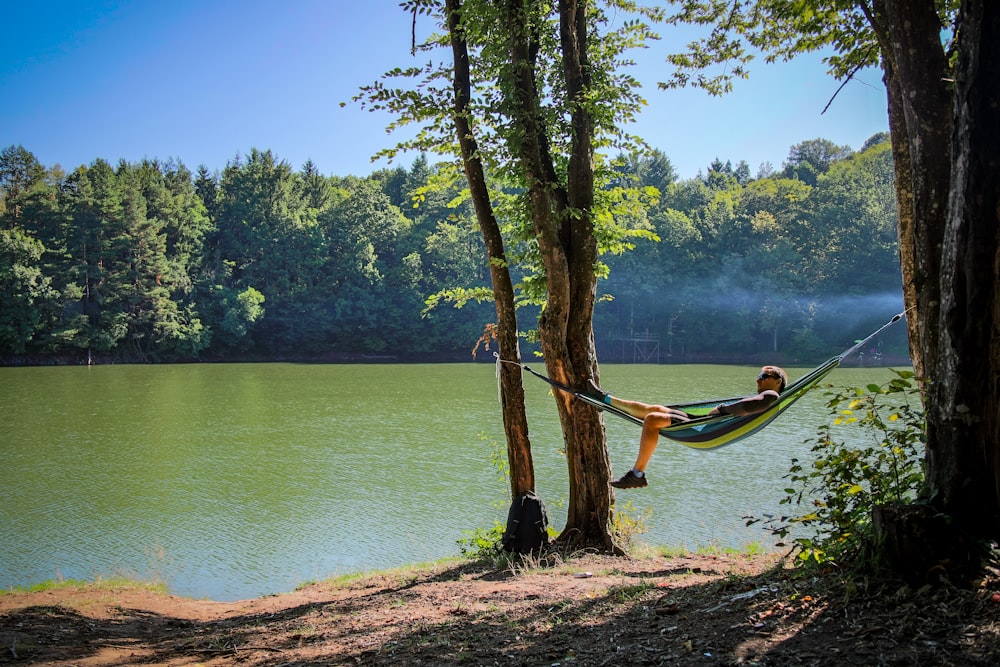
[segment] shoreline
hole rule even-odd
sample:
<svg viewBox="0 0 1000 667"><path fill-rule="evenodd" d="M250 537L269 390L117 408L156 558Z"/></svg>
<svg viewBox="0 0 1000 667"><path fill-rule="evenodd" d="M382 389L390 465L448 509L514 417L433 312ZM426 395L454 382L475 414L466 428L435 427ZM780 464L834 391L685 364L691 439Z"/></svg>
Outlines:
<svg viewBox="0 0 1000 667"><path fill-rule="evenodd" d="M457 560L305 585L294 592L229 603L183 598L139 588L67 588L0 596L0 663L107 666L134 664L274 667L278 665L535 665L569 664L590 667L615 664L754 665L933 664L1000 665L1000 605L989 596L999 583L989 580L980 591L944 587L915 590L891 581L841 579L836 573L792 570L778 555L655 553L632 558L586 554L559 556L505 566Z"/></svg>

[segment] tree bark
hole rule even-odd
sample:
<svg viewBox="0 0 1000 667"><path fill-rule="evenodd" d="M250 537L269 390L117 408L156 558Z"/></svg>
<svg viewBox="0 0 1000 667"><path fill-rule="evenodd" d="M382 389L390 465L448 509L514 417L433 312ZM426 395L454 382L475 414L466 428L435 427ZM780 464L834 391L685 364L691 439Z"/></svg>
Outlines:
<svg viewBox="0 0 1000 667"><path fill-rule="evenodd" d="M907 323L918 342L916 360L920 372L932 371L936 368L940 295L941 242L945 225L950 171L951 127L951 98L948 63L941 44L941 27L934 0L875 0L875 29L880 35L889 83L889 113L895 158L902 160L897 163L897 201L900 219L900 251L905 297L916 300L906 305L911 311Z"/></svg>
<svg viewBox="0 0 1000 667"><path fill-rule="evenodd" d="M889 505L874 508L872 515L873 529L881 537L882 553L881 564L889 573L917 587L938 581L943 573L973 574L978 568L978 549L972 538L957 532L948 517L927 504L913 504L903 506Z"/></svg>
<svg viewBox="0 0 1000 667"><path fill-rule="evenodd" d="M523 381L520 360L514 291L501 232L495 216L476 140L472 128L468 109L471 96L471 84L467 43L461 18L461 0L445 0L454 61L454 124L462 155L464 169L475 211L486 248L497 316L496 334L501 360L515 363L500 363L500 387L503 420L506 439L512 499L528 491L535 491L535 480L524 398Z"/></svg>
<svg viewBox="0 0 1000 667"><path fill-rule="evenodd" d="M569 307L566 330L566 353L572 373L572 387L583 390L588 378L599 378L592 319L596 293L596 264L598 255L592 213L594 204L593 121L586 96L591 85L587 52L587 1L559 0L560 32L565 77L573 129L572 146L567 176L568 211L563 223L567 248ZM610 486L611 468L600 413L581 401L563 404L562 427L574 434L567 441L567 454L570 479L570 500L566 527L561 537L572 543L612 546L609 528L612 496Z"/></svg>
<svg viewBox="0 0 1000 667"><path fill-rule="evenodd" d="M950 196L942 255L939 355L928 424L928 481L932 500L968 534L990 540L1000 536L1000 326L1000 158L1000 6L993 0L966 0L962 3L956 81Z"/></svg>
<svg viewBox="0 0 1000 667"><path fill-rule="evenodd" d="M927 472L923 507L877 509L874 516L875 529L885 539L887 564L898 573L925 576L931 567L962 579L979 571L982 543L1000 537L1000 294L1000 93L1000 5L992 0L964 0L959 12L957 45L958 65L954 83L949 79L947 59L941 46L941 28L933 0L876 0L873 25L882 43L896 168L900 223L900 250L910 329L915 369L932 381L924 395L927 421Z"/></svg>
<svg viewBox="0 0 1000 667"><path fill-rule="evenodd" d="M897 223L904 309L908 312L907 325L908 346L912 365L917 377L926 377L919 337L921 314L919 306L919 294L914 277L919 272L916 251L915 226L912 185L913 178L910 160L910 148L906 132L906 123L903 113L902 91L891 64L886 62L884 66L884 81L887 91L889 127L896 187Z"/></svg>

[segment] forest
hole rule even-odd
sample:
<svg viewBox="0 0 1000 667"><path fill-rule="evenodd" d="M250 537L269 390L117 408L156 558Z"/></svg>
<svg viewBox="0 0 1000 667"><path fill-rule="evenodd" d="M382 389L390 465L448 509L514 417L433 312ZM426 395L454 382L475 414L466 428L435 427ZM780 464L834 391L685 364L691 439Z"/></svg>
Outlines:
<svg viewBox="0 0 1000 667"><path fill-rule="evenodd" d="M23 146L9 146L0 155L0 364L19 364L287 360L342 361L470 361L494 314L483 242L466 196L457 186L433 186L439 167L418 156L409 168L380 169L367 176L325 176L309 161L298 171L270 151L254 149L231 160L220 173L200 167L193 173L177 160L111 164L102 158L68 172L43 165ZM600 359L610 362L737 362L811 363L840 352L902 309L892 158L887 135L878 133L857 150L818 138L792 146L780 170L764 164L753 176L747 163L714 161L694 178L681 180L662 151L614 158L617 177L647 194L641 209L614 223L633 232L632 240L603 255L594 323ZM905 333L900 326L864 353L888 362L907 363ZM531 257L530 241L523 241L517 262ZM532 350L532 332L524 332L523 354ZM530 270L513 266L515 277L529 281Z"/></svg>

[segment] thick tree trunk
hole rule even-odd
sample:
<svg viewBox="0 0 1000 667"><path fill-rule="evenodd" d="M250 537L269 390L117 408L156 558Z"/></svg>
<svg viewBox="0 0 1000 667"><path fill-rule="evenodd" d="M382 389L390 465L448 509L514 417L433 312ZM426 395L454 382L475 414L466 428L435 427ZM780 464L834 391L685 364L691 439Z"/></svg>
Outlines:
<svg viewBox="0 0 1000 667"><path fill-rule="evenodd" d="M496 336L501 360L514 362L500 364L500 379L503 420L506 438L512 498L536 489L525 405L520 360L514 291L506 259L503 239L496 219L468 113L471 91L468 52L461 20L461 0L447 0L446 6L454 59L455 127L462 154L464 168L477 218L487 251L497 317Z"/></svg>
<svg viewBox="0 0 1000 667"><path fill-rule="evenodd" d="M937 578L942 572L960 580L978 572L983 541L1000 539L1000 289L1000 94L1000 5L991 0L964 0L960 11L957 74L954 85L949 79L933 0L875 0L877 23L885 27L883 46L889 92L894 151L898 148L897 132L904 132L908 150L896 158L909 161L909 181L905 178L906 167L897 163L901 255L906 299L916 299L909 326L918 328L915 363L933 382L925 395L927 423L927 504L904 508L879 508L874 515L875 528L884 539L888 567L911 578ZM907 228L911 211L903 208L909 197L912 208L912 230Z"/></svg>
<svg viewBox="0 0 1000 667"><path fill-rule="evenodd" d="M1000 5L994 0L965 0L962 5L955 98L955 123L950 200L942 256L940 342L928 426L928 479L932 501L969 535L989 539L1000 538L1000 358L1000 134Z"/></svg>
<svg viewBox="0 0 1000 667"><path fill-rule="evenodd" d="M979 560L978 548L973 539L957 531L948 517L927 504L913 504L904 506L891 505L874 508L872 518L874 531L881 536L882 552L881 564L892 574L916 586L939 581L943 574L956 575L959 580L966 574L972 575L978 568Z"/></svg>

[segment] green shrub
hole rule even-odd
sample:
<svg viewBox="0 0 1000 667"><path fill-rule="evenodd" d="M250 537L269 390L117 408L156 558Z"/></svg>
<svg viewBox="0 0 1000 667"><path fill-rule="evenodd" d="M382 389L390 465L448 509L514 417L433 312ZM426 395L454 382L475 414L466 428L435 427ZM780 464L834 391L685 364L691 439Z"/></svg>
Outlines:
<svg viewBox="0 0 1000 667"><path fill-rule="evenodd" d="M876 506L911 503L917 499L924 479L925 423L918 387L912 371L893 371L896 377L883 385L870 384L863 388L852 388L831 392L828 404L833 423L820 426L811 450L815 457L811 465L794 458L786 479L792 481L780 503L803 513L764 519L764 528L783 540L778 546L790 546L802 563L832 565L850 570L868 571L876 560L878 546L872 523L872 511ZM845 426L861 428L867 446L850 446L836 441L834 427ZM747 526L759 522L760 518L748 517Z"/></svg>
<svg viewBox="0 0 1000 667"><path fill-rule="evenodd" d="M474 530L462 530L463 537L457 541L462 556L471 560L491 562L496 560L503 555L502 538L506 525L496 521L490 529L478 528Z"/></svg>
<svg viewBox="0 0 1000 667"><path fill-rule="evenodd" d="M648 531L647 519L652 515L652 509L648 508L640 513L631 500L615 505L611 520L611 533L616 544L626 551L630 551L637 546L637 536Z"/></svg>

